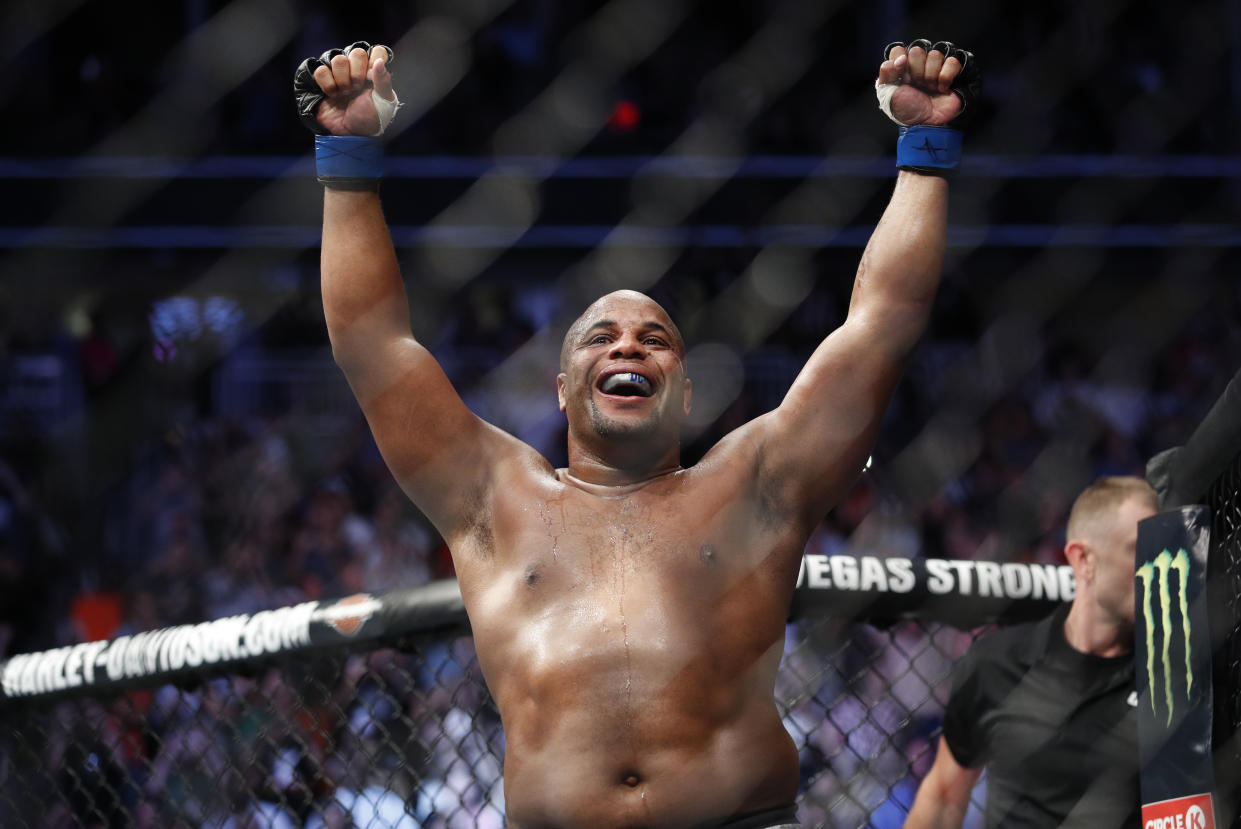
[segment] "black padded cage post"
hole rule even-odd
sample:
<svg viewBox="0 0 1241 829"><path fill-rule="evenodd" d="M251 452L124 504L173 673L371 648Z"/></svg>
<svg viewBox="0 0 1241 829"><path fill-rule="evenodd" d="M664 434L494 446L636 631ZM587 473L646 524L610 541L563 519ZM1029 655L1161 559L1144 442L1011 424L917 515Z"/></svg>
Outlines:
<svg viewBox="0 0 1241 829"><path fill-rule="evenodd" d="M1212 744L1216 790L1217 826L1241 829L1241 371L1238 372L1184 445L1156 455L1148 464L1147 477L1159 494L1160 509L1172 509L1192 504L1205 504L1211 511L1210 548L1207 571L1207 601L1212 640L1213 707Z"/></svg>

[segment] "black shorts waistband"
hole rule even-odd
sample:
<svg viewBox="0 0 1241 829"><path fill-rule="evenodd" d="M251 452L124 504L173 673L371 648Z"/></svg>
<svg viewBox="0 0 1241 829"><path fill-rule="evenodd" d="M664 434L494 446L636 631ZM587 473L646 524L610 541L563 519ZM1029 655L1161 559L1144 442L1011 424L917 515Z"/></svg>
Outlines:
<svg viewBox="0 0 1241 829"><path fill-rule="evenodd" d="M796 806L791 804L786 806L746 813L733 816L713 826L717 829L775 829L779 827L795 827L800 826L796 813Z"/></svg>

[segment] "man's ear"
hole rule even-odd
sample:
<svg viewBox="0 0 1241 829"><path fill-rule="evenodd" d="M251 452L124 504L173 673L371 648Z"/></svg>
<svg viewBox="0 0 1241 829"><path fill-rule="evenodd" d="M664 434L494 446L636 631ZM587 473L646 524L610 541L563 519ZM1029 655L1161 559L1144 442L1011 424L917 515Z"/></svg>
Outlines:
<svg viewBox="0 0 1241 829"><path fill-rule="evenodd" d="M692 407L692 382L688 377L684 379L683 395L683 415L688 416Z"/></svg>
<svg viewBox="0 0 1241 829"><path fill-rule="evenodd" d="M567 405L565 389L566 374L562 372L558 375L556 380L557 386L558 405L561 412L565 412Z"/></svg>
<svg viewBox="0 0 1241 829"><path fill-rule="evenodd" d="M1074 540L1068 542L1063 551L1068 562L1073 568L1077 580L1087 582L1093 580L1095 568L1095 555L1089 544L1082 541Z"/></svg>

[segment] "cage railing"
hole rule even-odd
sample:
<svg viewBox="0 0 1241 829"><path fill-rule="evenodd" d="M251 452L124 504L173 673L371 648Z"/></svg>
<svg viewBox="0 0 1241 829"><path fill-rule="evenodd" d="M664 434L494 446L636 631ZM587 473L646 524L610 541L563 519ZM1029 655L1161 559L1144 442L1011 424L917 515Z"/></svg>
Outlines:
<svg viewBox="0 0 1241 829"><path fill-rule="evenodd" d="M7 826L337 826L500 826L503 822L503 731L479 671L459 590L452 579L415 588L305 603L14 656L1 666L0 824ZM802 758L800 814L810 826L899 826L931 756L951 668L979 627L1037 617L1073 595L1072 570L1066 566L849 555L805 555L787 632L786 651L776 686L776 702Z"/></svg>

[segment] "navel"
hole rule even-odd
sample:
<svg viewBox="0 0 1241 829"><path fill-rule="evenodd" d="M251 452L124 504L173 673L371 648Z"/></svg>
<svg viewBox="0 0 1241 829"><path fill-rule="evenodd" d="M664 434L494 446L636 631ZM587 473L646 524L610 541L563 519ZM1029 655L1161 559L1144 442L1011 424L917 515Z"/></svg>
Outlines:
<svg viewBox="0 0 1241 829"><path fill-rule="evenodd" d="M535 587L541 579L541 568L536 563L528 567L525 572L524 577L525 584L529 587Z"/></svg>
<svg viewBox="0 0 1241 829"><path fill-rule="evenodd" d="M713 545L709 544L703 544L700 548L700 560L704 563L710 565L715 565L717 558L717 552Z"/></svg>

